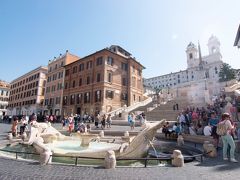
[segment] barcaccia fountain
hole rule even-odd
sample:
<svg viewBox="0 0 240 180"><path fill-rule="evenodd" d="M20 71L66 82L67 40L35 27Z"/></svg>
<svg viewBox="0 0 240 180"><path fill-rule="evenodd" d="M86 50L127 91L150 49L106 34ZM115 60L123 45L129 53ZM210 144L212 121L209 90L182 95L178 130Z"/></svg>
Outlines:
<svg viewBox="0 0 240 180"><path fill-rule="evenodd" d="M36 151L40 154L44 152L52 153L54 155L77 157L81 157L104 158L109 150L114 151L116 158L138 158L142 157L147 151L150 145L150 143L153 139L157 130L164 124L165 120L161 120L161 121L153 123L147 122L144 129L138 133L139 134L130 141L124 141L121 143L103 142L99 141L100 137L98 135L89 133L83 134L75 133L71 136L66 136L62 134L54 128L48 123L42 123L34 122L31 127L28 141L23 142L23 144L28 145L32 145Z"/></svg>

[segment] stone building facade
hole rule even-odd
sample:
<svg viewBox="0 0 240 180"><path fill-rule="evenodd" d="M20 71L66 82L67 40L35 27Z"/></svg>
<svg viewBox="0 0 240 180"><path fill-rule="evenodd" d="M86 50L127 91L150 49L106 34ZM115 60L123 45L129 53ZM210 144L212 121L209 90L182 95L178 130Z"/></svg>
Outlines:
<svg viewBox="0 0 240 180"><path fill-rule="evenodd" d="M4 81L0 80L0 119L4 118L2 117L6 115L7 115L7 109L9 98L10 84Z"/></svg>
<svg viewBox="0 0 240 180"><path fill-rule="evenodd" d="M46 84L45 94L44 99L45 97L44 104L44 115L54 115L58 116L62 114L62 100L63 96L64 76L64 66L69 64L79 59L79 57L71 54L67 51L64 55L59 54L61 55L59 57L49 61L48 66L48 72L46 76L47 81Z"/></svg>
<svg viewBox="0 0 240 180"><path fill-rule="evenodd" d="M37 68L12 81L10 84L10 92L9 99L8 114L11 115L30 115L34 113L37 114L42 114L43 103L44 97L45 87L46 81L47 67L46 67L41 66Z"/></svg>
<svg viewBox="0 0 240 180"><path fill-rule="evenodd" d="M144 68L139 62L132 58L131 54L119 46L114 45L109 48L106 48L89 55L65 66L65 74L63 96L63 115L78 114L85 114L83 113L94 114L101 112L106 113L121 107L125 105L129 106L135 103L143 100L143 90L142 71Z"/></svg>
<svg viewBox="0 0 240 180"><path fill-rule="evenodd" d="M201 56L201 49L199 43L197 48L191 41L186 49L187 61L188 66L186 70L181 71L151 78L145 79L144 84L151 86L154 88L159 88L165 90L165 92L172 93L173 96L182 97L187 97L189 101L198 104L202 104L207 102L211 97L219 94L224 86L222 83L219 83L219 72L223 64L222 57L220 50L220 41L214 36L209 37L208 44L207 43L209 54L205 56Z"/></svg>

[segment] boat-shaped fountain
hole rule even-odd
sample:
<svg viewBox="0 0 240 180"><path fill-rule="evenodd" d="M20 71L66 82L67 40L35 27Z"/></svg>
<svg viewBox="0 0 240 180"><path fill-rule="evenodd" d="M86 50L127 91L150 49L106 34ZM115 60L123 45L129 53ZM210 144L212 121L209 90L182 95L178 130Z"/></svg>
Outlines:
<svg viewBox="0 0 240 180"><path fill-rule="evenodd" d="M141 131L138 134L131 142L114 143L110 143L104 142L99 141L100 137L98 135L86 133L84 134L75 133L71 136L66 136L62 134L50 125L46 123L34 123L31 128L29 139L26 143L25 141L24 144L29 145L33 145L37 152L40 153L47 149L53 152L53 155L71 156L81 157L104 158L108 150L113 150L117 158L139 158L143 156L147 151L149 147L150 143L155 135L156 131L164 124L165 120L161 120L161 121L153 123L146 123L145 128Z"/></svg>

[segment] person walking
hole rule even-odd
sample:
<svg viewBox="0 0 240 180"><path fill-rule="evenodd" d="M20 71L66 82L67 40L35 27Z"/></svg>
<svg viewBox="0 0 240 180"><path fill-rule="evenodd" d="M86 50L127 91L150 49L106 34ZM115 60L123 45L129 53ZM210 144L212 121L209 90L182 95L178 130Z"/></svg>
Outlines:
<svg viewBox="0 0 240 180"><path fill-rule="evenodd" d="M227 154L228 146L230 146L230 161L235 163L238 162L235 158L234 154L235 152L235 143L232 136L231 137L231 132L235 127L231 124L230 117L229 113L223 113L222 116L222 121L220 123L225 126L226 132L226 134L221 136L223 144L223 160L228 160Z"/></svg>
<svg viewBox="0 0 240 180"><path fill-rule="evenodd" d="M95 118L95 127L98 128L100 127L98 127L100 120L100 114L98 113Z"/></svg>
<svg viewBox="0 0 240 180"><path fill-rule="evenodd" d="M21 136L24 132L27 124L27 122L24 116L23 116L20 122L20 134Z"/></svg>
<svg viewBox="0 0 240 180"><path fill-rule="evenodd" d="M111 128L112 119L111 118L111 114L108 114L107 121L107 128Z"/></svg>
<svg viewBox="0 0 240 180"><path fill-rule="evenodd" d="M128 115L128 123L130 124L131 130L133 130L135 126L135 117L134 113L132 113Z"/></svg>
<svg viewBox="0 0 240 180"><path fill-rule="evenodd" d="M106 121L106 115L105 113L102 117L101 124L101 128L104 129L105 129Z"/></svg>

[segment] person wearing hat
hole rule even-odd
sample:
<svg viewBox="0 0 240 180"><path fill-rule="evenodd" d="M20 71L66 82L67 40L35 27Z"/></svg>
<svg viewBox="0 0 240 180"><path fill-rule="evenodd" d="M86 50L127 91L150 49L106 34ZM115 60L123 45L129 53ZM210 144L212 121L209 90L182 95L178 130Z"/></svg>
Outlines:
<svg viewBox="0 0 240 180"><path fill-rule="evenodd" d="M228 146L230 146L230 161L235 163L238 162L235 158L235 154L234 156L236 145L235 147L235 143L231 134L231 131L235 128L232 124L230 120L230 114L228 113L223 113L222 116L222 120L223 121L219 122L225 125L227 130L226 134L221 136L223 144L223 160L228 160L227 154Z"/></svg>

